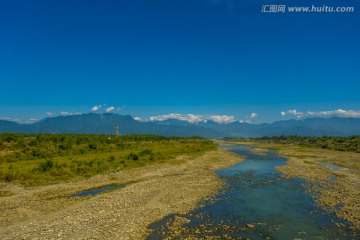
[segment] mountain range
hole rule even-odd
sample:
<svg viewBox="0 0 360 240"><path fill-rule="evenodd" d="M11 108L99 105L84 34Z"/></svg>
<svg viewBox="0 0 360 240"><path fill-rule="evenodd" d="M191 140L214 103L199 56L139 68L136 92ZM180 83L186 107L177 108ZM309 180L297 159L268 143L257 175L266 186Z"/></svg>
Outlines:
<svg viewBox="0 0 360 240"><path fill-rule="evenodd" d="M299 120L285 120L272 123L252 124L248 123L234 122L226 124L221 124L211 121L196 123L191 123L174 119L169 119L164 121L144 122L137 121L128 115L122 115L110 113L99 114L93 113L75 115L52 117L46 118L31 124L23 124L4 120L0 120L0 133L8 132L23 133L63 133L106 134L115 134L115 126L118 122L120 135L131 134L152 134L168 136L199 136L207 138L238 137L252 137L271 136L288 135L311 136L337 136L360 135L360 118L341 118L337 117L329 118L310 118Z"/></svg>

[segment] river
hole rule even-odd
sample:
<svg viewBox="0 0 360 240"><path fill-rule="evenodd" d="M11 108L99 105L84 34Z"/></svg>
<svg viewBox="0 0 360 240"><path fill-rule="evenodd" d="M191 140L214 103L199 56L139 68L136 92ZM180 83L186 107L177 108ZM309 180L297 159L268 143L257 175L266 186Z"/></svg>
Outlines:
<svg viewBox="0 0 360 240"><path fill-rule="evenodd" d="M218 176L227 183L215 200L202 203L198 208L185 215L170 215L159 221L148 226L153 231L147 239L156 239L170 237L177 239L189 237L203 238L211 236L215 239L314 239L354 239L347 230L348 224L331 213L316 206L314 198L306 192L303 179L285 179L274 167L286 164L287 159L278 156L275 151L269 151L262 153L251 152L251 147L238 145L226 146L232 152L246 157L245 161L228 168L217 171ZM174 223L181 218L183 224L178 225Z"/></svg>

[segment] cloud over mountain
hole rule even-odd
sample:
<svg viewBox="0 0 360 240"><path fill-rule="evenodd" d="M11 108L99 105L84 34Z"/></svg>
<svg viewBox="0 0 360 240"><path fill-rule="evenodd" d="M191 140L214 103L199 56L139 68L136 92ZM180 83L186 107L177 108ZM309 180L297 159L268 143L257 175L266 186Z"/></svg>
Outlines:
<svg viewBox="0 0 360 240"><path fill-rule="evenodd" d="M349 110L337 109L339 110L327 111L314 112L308 111L307 114L309 116L314 116L323 117L332 116L345 117L349 117L360 118L360 111Z"/></svg>
<svg viewBox="0 0 360 240"><path fill-rule="evenodd" d="M108 113L114 110L115 109L112 105L110 108L109 106L106 110L107 114Z"/></svg>
<svg viewBox="0 0 360 240"><path fill-rule="evenodd" d="M349 117L360 118L360 111L350 110L346 110L340 109L328 111L314 111L300 112L295 109L291 110L285 111L280 112L281 116L292 115L298 118L313 117Z"/></svg>
<svg viewBox="0 0 360 240"><path fill-rule="evenodd" d="M102 106L101 105L97 105L91 108L92 113L93 112L95 112L98 111Z"/></svg>
<svg viewBox="0 0 360 240"><path fill-rule="evenodd" d="M59 113L61 114L60 115L64 116L75 115L79 115L82 113L78 112L69 112L63 111Z"/></svg>
<svg viewBox="0 0 360 240"><path fill-rule="evenodd" d="M193 123L206 122L210 120L219 123L227 123L234 122L235 120L234 116L222 115L203 115L185 114L187 115L172 113L171 114L156 116L152 116L150 117L150 121L163 121L167 120L172 119L183 121L188 121L186 122Z"/></svg>
<svg viewBox="0 0 360 240"><path fill-rule="evenodd" d="M21 122L21 120L16 118L4 117L0 117L0 120L2 120L14 122Z"/></svg>
<svg viewBox="0 0 360 240"><path fill-rule="evenodd" d="M259 115L256 113L251 113L249 117L249 119L253 119L257 117Z"/></svg>

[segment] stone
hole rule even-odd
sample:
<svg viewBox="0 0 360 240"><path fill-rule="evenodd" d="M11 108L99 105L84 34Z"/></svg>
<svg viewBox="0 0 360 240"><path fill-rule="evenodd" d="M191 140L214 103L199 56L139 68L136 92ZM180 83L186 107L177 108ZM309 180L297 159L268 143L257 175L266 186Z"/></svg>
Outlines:
<svg viewBox="0 0 360 240"><path fill-rule="evenodd" d="M252 230L253 229L255 228L255 225L253 224L246 224L246 227Z"/></svg>

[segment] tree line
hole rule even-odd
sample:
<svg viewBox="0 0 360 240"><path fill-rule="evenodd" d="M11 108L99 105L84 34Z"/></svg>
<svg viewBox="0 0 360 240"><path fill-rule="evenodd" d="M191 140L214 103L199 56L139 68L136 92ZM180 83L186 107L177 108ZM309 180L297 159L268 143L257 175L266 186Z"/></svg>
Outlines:
<svg viewBox="0 0 360 240"><path fill-rule="evenodd" d="M265 137L255 138L255 141L262 141L274 143L298 145L308 147L312 147L326 149L341 151L344 151L360 153L360 136L347 136L343 137L335 136L311 137L298 136L277 136Z"/></svg>

